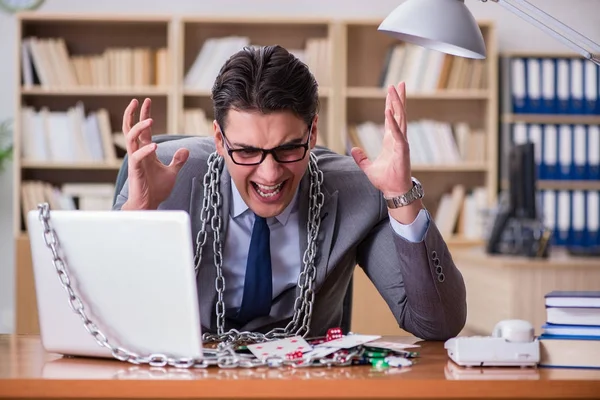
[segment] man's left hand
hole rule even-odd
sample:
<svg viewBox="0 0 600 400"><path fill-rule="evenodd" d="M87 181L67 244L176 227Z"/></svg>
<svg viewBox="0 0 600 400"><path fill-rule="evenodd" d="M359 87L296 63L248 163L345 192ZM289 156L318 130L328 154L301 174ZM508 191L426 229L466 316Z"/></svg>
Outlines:
<svg viewBox="0 0 600 400"><path fill-rule="evenodd" d="M389 86L387 94L385 108L385 129L382 149L376 160L370 161L362 149L356 147L352 148L351 153L356 163L365 173L372 184L383 193L384 197L392 197L402 195L409 191L413 186L411 175L410 152L407 136L406 105L406 96L405 83L401 82L397 87ZM421 201L416 201L410 206L392 210L393 217L402 223L411 223L416 217L419 210L423 207Z"/></svg>

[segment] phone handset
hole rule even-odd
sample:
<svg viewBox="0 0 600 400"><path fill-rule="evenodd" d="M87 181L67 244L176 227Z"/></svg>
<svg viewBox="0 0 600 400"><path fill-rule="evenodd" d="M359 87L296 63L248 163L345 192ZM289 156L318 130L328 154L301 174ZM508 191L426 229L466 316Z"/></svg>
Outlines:
<svg viewBox="0 0 600 400"><path fill-rule="evenodd" d="M510 320L504 320L497 323L493 331L492 336L504 338L508 342L534 342L534 329L531 323L524 320L512 319Z"/></svg>

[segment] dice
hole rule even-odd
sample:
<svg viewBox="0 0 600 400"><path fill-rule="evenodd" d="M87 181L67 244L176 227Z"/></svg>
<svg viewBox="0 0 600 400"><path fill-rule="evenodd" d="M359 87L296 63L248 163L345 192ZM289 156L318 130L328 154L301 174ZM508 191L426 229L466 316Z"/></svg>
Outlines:
<svg viewBox="0 0 600 400"><path fill-rule="evenodd" d="M302 351L298 350L286 354L286 359L289 360L298 360L303 358L303 354Z"/></svg>
<svg viewBox="0 0 600 400"><path fill-rule="evenodd" d="M342 332L341 328L337 327L336 328L332 328L328 329L326 336L326 341L330 341L341 338L344 336Z"/></svg>

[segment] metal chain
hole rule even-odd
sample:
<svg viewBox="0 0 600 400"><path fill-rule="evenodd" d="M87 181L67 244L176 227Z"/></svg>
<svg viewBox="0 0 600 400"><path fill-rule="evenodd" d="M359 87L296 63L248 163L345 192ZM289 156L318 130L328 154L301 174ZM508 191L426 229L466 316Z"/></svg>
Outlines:
<svg viewBox="0 0 600 400"><path fill-rule="evenodd" d="M195 269L197 275L202 257L202 249L206 241L206 223L212 207L211 227L214 233L213 247L215 254L214 260L217 271L216 287L218 295L217 306L217 315L221 315L217 335L205 334L205 340L219 342L217 349L203 349L203 357L199 359L191 358L175 358L159 353L141 356L125 348L113 345L105 335L87 315L83 302L72 287L67 264L64 259L58 237L50 222L50 207L48 203L38 205L40 220L43 226L43 235L45 243L52 253L52 261L62 286L67 291L70 308L82 319L85 328L100 346L109 349L114 358L134 364L147 364L152 367L203 368L214 365L224 368L233 368L240 367L249 368L261 366L278 367L285 365L300 367L331 365L341 366L350 365L353 359L361 355L358 351L345 355L337 354L332 358L318 358L291 360L277 356L272 356L260 359L256 358L252 355L235 353L234 348L235 343L251 341L258 342L296 335L305 336L309 331L314 299L314 282L316 274L314 263L317 247L316 243L320 225L320 211L323 204L324 197L320 189L323 181L323 173L318 169L316 156L310 153L309 172L311 176L308 227L308 245L303 257L304 267L298 279L300 294L294 305L294 316L286 328L276 328L266 334L250 332L240 332L234 329L224 333L223 328L224 310L223 293L226 285L222 273L221 219L219 210L223 202L219 190L219 177L222 158L213 153L208 161L209 169L204 178L204 197L201 215L202 226L197 236L196 262ZM302 326L297 326L302 316Z"/></svg>
<svg viewBox="0 0 600 400"><path fill-rule="evenodd" d="M222 204L221 195L219 191L220 183L220 176L223 159L215 152L208 157L208 170L204 177L204 195L203 204L200 216L201 220L201 227L197 235L196 242L195 270L197 275L202 261L202 251L207 239L207 222L210 218L213 235L214 264L217 272L215 283L217 294L217 300L215 305L217 330L217 334L203 333L204 342L234 343L258 342L298 335L305 337L309 332L315 293L314 286L316 275L316 269L314 262L317 251L317 240L320 227L320 215L324 200L324 196L321 190L323 179L323 173L318 167L317 158L313 153L309 153L309 161L308 170L310 175L309 204L307 227L307 248L303 255L303 269L299 275L298 282L300 292L294 303L294 313L292 319L285 328L275 328L264 334L256 332L241 332L235 329L225 332L224 326L225 314L225 305L223 299L223 295L225 288L225 281L222 271L221 215L220 208Z"/></svg>

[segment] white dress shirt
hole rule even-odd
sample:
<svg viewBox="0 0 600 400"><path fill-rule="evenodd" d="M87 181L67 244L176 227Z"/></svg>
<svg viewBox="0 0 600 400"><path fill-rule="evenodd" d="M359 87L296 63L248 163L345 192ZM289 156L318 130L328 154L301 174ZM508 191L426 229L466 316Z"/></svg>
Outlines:
<svg viewBox="0 0 600 400"><path fill-rule="evenodd" d="M223 274L226 282L224 294L225 308L239 307L242 301L247 257L253 228L254 214L245 203L232 180L232 205L229 215L228 227L223 250ZM292 201L280 215L266 220L270 230L270 245L273 286L273 299L287 289L296 285L302 265L300 251L298 199L298 191ZM408 225L402 224L390 217L391 226L396 233L411 242L418 242L422 241L429 225L429 213L423 209L419 213L415 221Z"/></svg>

